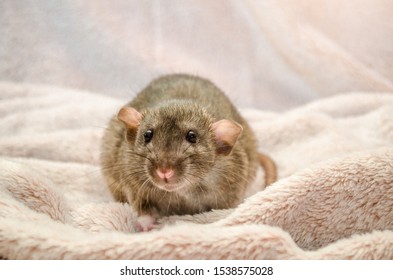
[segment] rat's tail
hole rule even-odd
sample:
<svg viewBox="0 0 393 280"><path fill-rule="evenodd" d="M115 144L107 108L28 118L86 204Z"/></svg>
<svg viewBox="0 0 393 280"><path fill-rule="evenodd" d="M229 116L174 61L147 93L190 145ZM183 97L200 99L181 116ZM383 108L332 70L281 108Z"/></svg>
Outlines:
<svg viewBox="0 0 393 280"><path fill-rule="evenodd" d="M277 170L276 165L272 159L268 156L264 154L260 153L258 155L259 162L263 169L264 169L265 175L265 187L266 187L275 182L277 178Z"/></svg>

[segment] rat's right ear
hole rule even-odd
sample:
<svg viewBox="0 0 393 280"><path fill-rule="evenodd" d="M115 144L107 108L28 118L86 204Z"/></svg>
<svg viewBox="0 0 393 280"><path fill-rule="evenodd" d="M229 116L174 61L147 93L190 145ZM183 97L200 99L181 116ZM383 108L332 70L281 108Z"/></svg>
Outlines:
<svg viewBox="0 0 393 280"><path fill-rule="evenodd" d="M135 109L131 107L123 107L119 112L117 116L118 120L120 120L125 126L127 130L126 137L127 141L133 142L135 139L136 134L140 123L142 119L142 114L140 113Z"/></svg>

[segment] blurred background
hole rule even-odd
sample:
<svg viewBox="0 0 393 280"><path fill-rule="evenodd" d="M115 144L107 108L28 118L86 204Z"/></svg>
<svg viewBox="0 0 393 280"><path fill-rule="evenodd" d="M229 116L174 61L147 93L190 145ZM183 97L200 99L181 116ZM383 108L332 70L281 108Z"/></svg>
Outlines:
<svg viewBox="0 0 393 280"><path fill-rule="evenodd" d="M210 79L226 92L238 107L252 107L258 109L278 111L286 110L325 96L354 91L393 92L393 0L353 0L349 1L333 0L238 0L179 0L163 1L116 0L108 1L86 0L0 0L0 80L5 82L39 84L81 89L129 100L152 79L162 74L184 72L199 75Z"/></svg>

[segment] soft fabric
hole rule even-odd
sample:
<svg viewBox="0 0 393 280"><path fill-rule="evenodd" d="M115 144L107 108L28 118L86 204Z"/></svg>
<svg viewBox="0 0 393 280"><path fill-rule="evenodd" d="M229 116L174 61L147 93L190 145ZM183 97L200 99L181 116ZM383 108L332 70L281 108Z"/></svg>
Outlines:
<svg viewBox="0 0 393 280"><path fill-rule="evenodd" d="M86 0L64 0L60 1L40 0L0 0L0 79L14 82L35 83L87 90L97 93L129 99L153 78L159 75L175 72L184 72L205 76L217 83L240 107L251 107L262 109L285 110L325 96L330 96L340 92L359 91L378 92L393 91L393 2L389 0L354 0L350 1L334 0L216 0L212 1L190 0L157 1L153 0L120 0L108 1Z"/></svg>
<svg viewBox="0 0 393 280"><path fill-rule="evenodd" d="M129 100L106 97L99 94L55 87L2 82L0 90L0 257L10 259L393 259L393 95L381 93L350 93L324 99L281 113L250 109L240 110L257 134L260 151L270 155L277 163L279 178L277 182L263 190L263 180L255 182L261 190L248 198L235 209L216 211L193 216L166 217L161 220L162 228L148 233L136 233L134 229L135 213L128 205L115 202L104 183L99 166L100 140L108 120Z"/></svg>

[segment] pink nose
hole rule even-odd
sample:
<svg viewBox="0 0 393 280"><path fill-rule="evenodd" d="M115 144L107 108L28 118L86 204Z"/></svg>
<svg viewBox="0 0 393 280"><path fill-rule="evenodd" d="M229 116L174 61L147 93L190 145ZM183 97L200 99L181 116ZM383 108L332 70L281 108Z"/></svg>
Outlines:
<svg viewBox="0 0 393 280"><path fill-rule="evenodd" d="M162 179L169 179L174 175L174 171L171 169L161 168L157 168L156 171L157 175Z"/></svg>

